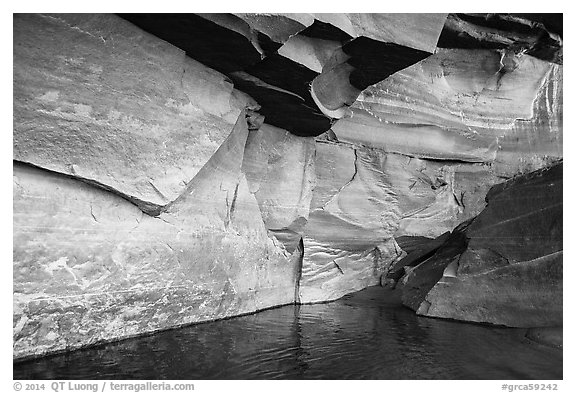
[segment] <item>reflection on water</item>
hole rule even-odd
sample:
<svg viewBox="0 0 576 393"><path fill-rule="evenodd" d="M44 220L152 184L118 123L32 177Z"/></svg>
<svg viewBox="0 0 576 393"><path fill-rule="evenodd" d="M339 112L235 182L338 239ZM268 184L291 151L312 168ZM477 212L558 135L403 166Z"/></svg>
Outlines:
<svg viewBox="0 0 576 393"><path fill-rule="evenodd" d="M524 340L522 330L498 328L419 317L390 298L392 293L377 286L330 303L277 308L251 315L163 332L147 337L132 339L14 365L14 379L322 379L562 379L562 352Z"/></svg>

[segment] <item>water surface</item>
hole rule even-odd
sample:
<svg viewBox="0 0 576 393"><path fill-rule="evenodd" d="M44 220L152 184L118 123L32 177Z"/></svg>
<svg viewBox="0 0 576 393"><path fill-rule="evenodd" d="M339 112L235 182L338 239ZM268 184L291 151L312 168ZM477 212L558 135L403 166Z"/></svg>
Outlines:
<svg viewBox="0 0 576 393"><path fill-rule="evenodd" d="M13 365L14 379L317 379L562 379L562 351L531 342L523 337L524 330L500 328L420 317L402 306L389 290L373 287L331 303L283 307L231 319L201 324L35 360Z"/></svg>

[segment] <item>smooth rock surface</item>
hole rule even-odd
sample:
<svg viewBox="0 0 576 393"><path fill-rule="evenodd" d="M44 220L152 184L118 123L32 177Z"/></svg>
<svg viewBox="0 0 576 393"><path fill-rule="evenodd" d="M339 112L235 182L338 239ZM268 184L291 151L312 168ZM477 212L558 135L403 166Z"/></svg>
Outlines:
<svg viewBox="0 0 576 393"><path fill-rule="evenodd" d="M455 279L451 279L453 275L445 270L444 276L427 295L425 303L418 308L417 313L422 315L478 322L484 322L515 327L532 327L553 326L562 325L562 250L556 254L514 264L508 264L505 260L495 261L487 258L481 260L480 265L486 265L472 273L460 272L470 268L468 264L476 262L468 262L467 258L472 258L465 254L459 259Z"/></svg>
<svg viewBox="0 0 576 393"><path fill-rule="evenodd" d="M508 177L521 173L528 173L549 166L563 157L563 66L553 64L534 102L532 109L533 116L527 120L518 120L514 122L513 128L497 141L501 147L496 154L494 167L496 171Z"/></svg>
<svg viewBox="0 0 576 393"><path fill-rule="evenodd" d="M401 214L398 228L394 236L422 236L435 237L445 232L450 231L461 222L478 213L484 206L483 198L491 183L497 182L496 177L490 173L486 166L479 164L458 163L454 164L430 160L414 158L400 154L388 153L382 153L384 159L382 169L397 197L398 204Z"/></svg>
<svg viewBox="0 0 576 393"><path fill-rule="evenodd" d="M293 302L296 274L289 255L269 237L260 215L258 205L241 170L244 146L248 132L245 121L241 116L233 132L176 202L166 212L155 218L144 214L134 205L113 194L63 175L16 163L14 167L14 357L19 359L142 334L190 323L217 319Z"/></svg>

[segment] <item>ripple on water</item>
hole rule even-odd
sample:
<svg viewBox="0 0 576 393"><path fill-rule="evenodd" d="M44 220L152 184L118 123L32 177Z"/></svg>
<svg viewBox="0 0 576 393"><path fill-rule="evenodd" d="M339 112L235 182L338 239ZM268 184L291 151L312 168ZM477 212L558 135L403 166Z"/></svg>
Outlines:
<svg viewBox="0 0 576 393"><path fill-rule="evenodd" d="M372 287L334 302L323 304L281 307L246 316L157 333L151 336L127 340L14 365L14 379L319 379L562 379L562 351L541 346L525 339L520 330L499 328L420 317L400 305L393 293L379 287Z"/></svg>

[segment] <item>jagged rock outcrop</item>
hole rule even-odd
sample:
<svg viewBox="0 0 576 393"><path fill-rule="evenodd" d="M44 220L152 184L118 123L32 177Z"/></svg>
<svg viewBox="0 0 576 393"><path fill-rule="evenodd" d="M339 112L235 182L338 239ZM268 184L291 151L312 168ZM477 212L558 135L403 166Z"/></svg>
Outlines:
<svg viewBox="0 0 576 393"><path fill-rule="evenodd" d="M332 118L341 118L349 114L348 109L355 101L363 89L429 56L432 53L400 45L393 42L384 42L363 36L346 42L334 52L328 61L323 65L322 72L311 82L311 94L314 101L323 113ZM439 31L442 24L443 16L437 16L434 21ZM434 40L434 32L428 37ZM415 15L416 20L420 15Z"/></svg>
<svg viewBox="0 0 576 393"><path fill-rule="evenodd" d="M554 327L562 325L562 257L563 253L562 200L562 163L552 167L521 176L493 187L487 195L487 206L478 216L455 229L434 254L407 271L402 280L403 302L421 315L495 324L517 327ZM396 265L401 267L417 260L418 253L414 251Z"/></svg>
<svg viewBox="0 0 576 393"><path fill-rule="evenodd" d="M395 283L405 273L406 302L417 310L430 297L426 315L448 316L455 307L446 293L454 290L454 299L467 304L455 318L474 320L473 301L488 302L497 290L512 298L518 295L477 261L495 262L495 274L510 273L513 286L529 285L544 303L558 298L561 248L546 255L512 256L516 251L479 243L481 213L487 215L485 196L493 185L520 174L549 167L562 159L562 32L558 17L541 15L391 14L234 14L14 15L14 358L34 356L191 323L236 315L291 302L307 303L332 300L370 285ZM465 255L456 280L443 284L446 261ZM515 262L502 267L495 251ZM550 283L538 281L541 272L549 275ZM510 323L495 315L492 323ZM524 325L537 326L538 315ZM466 263L481 270L466 272ZM484 295L474 292L481 281ZM507 312L504 298L498 312Z"/></svg>
<svg viewBox="0 0 576 393"><path fill-rule="evenodd" d="M270 125L282 128L300 136L318 136L331 127L330 118L339 118L333 112L343 112L341 107L350 105L364 88L432 54L446 18L446 14L401 14L397 16L382 14L293 14L263 15L235 14L164 14L161 19L154 15L138 14L121 14L123 18L179 47L204 64L228 75L237 87L257 100L262 107L260 111Z"/></svg>
<svg viewBox="0 0 576 393"><path fill-rule="evenodd" d="M434 239L423 237L418 237L402 236L396 239L398 244L407 254L402 259L391 265L389 270L383 278L386 279L381 283L385 285L390 283L394 285L411 268L417 266L431 257L436 253L438 249L444 245L450 237L451 233L447 232Z"/></svg>

